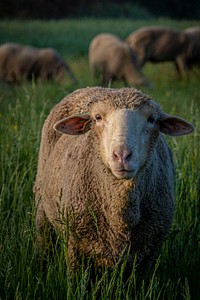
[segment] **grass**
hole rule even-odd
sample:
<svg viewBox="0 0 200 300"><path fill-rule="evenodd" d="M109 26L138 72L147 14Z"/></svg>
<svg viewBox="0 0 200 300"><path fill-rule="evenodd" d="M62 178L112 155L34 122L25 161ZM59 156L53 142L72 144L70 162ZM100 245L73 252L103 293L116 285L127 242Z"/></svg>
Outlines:
<svg viewBox="0 0 200 300"><path fill-rule="evenodd" d="M47 257L45 269L37 263L35 251L35 225L34 221L35 209L32 189L36 173L38 152L42 125L51 108L67 94L78 88L93 85L92 79L88 69L87 52L90 39L99 32L106 31L113 32L125 38L131 31L143 25L157 24L166 25L182 28L195 24L195 22L164 20L137 21L125 20L103 20L85 19L87 20L35 21L24 22L14 21L0 21L0 42L12 41L30 44L41 47L50 46L57 48L68 62L79 80L79 84L75 86L68 79L60 85L53 83L36 84L24 82L21 86L8 86L0 82L0 187L0 300L15 299L107 299L133 299L137 300L168 299L199 299L200 295L199 276L200 249L199 245L200 237L200 174L199 170L200 152L200 126L199 115L200 111L199 72L190 72L184 79L177 79L172 64L147 64L144 69L144 73L153 83L153 89L142 89L159 102L166 112L176 114L189 120L195 125L195 132L189 136L178 138L167 138L173 151L176 168L176 207L172 229L163 246L155 269L150 279L144 281L138 286L134 267L131 276L127 282L123 281L124 264L116 266L112 272L106 270L93 276L90 261L86 267L82 264L75 274L70 273L64 257L64 243L60 237L57 242L59 246ZM114 83L115 87L121 86L121 83Z"/></svg>

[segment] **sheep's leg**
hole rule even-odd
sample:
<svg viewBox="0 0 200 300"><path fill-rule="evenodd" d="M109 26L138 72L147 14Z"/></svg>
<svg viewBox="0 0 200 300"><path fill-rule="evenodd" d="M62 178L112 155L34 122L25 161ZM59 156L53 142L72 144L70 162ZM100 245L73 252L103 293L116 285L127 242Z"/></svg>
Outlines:
<svg viewBox="0 0 200 300"><path fill-rule="evenodd" d="M110 73L109 74L108 70L104 69L102 77L102 86L107 87L111 85L111 83L112 79Z"/></svg>
<svg viewBox="0 0 200 300"><path fill-rule="evenodd" d="M54 243L54 233L52 225L51 225L47 219L45 212L41 203L39 203L37 208L36 215L36 228L37 230L35 244L36 242L36 250L39 255L43 257L46 255L53 245Z"/></svg>
<svg viewBox="0 0 200 300"><path fill-rule="evenodd" d="M184 58L185 57L179 56L175 59L175 65L177 73L181 76L184 76L185 74L187 69L187 65Z"/></svg>
<svg viewBox="0 0 200 300"><path fill-rule="evenodd" d="M43 234L45 223L45 213L43 209L43 206L39 203L37 208L36 215L36 226L37 232L36 241L36 245L38 249L42 249L43 247Z"/></svg>
<svg viewBox="0 0 200 300"><path fill-rule="evenodd" d="M144 51L145 50L141 51L138 53L136 50L137 58L137 62L138 68L142 68L146 62L148 57L150 56L149 54L144 52Z"/></svg>

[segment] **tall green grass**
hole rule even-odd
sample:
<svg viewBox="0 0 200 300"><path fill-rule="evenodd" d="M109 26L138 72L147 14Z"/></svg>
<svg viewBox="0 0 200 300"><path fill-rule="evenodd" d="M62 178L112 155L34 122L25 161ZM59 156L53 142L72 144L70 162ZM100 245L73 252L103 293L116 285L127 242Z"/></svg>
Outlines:
<svg viewBox="0 0 200 300"><path fill-rule="evenodd" d="M127 281L123 280L123 275L125 263L117 264L113 271L106 270L94 274L90 262L86 266L82 263L75 274L71 274L66 263L64 241L59 236L52 254L47 255L45 266L41 265L37 259L35 247L35 208L32 190L35 178L42 125L51 108L67 94L78 88L94 85L89 71L87 57L88 44L93 35L102 31L111 31L124 37L133 29L144 24L140 21L125 20L120 22L109 20L76 20L43 22L39 21L22 22L16 21L0 21L0 42L14 41L32 44L36 46L53 46L59 50L69 62L79 80L79 84L75 86L68 79L60 85L53 83L24 83L19 86L9 86L0 82L0 234L0 299L31 299L134 299L139 300L150 299L200 299L200 278L199 274L200 264L200 194L200 169L199 165L200 157L200 111L199 72L190 72L184 79L177 79L172 64L147 64L144 69L145 75L153 81L153 89L142 89L161 104L166 112L179 115L191 121L195 127L195 132L189 136L177 138L167 138L173 151L176 170L176 207L172 229L163 246L155 269L150 278L146 279L139 285L136 279L137 272L133 267L133 272ZM195 24L190 22L179 22L168 20L152 20L147 23L166 24L180 28ZM123 85L120 83L113 83L116 88Z"/></svg>

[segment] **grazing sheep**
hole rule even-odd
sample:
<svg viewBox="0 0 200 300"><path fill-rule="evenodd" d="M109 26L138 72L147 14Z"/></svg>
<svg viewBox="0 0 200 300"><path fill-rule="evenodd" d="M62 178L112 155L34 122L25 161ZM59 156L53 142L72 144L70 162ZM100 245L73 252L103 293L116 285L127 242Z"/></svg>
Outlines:
<svg viewBox="0 0 200 300"><path fill-rule="evenodd" d="M55 78L62 81L66 72L74 83L78 82L70 69L67 65L62 59L57 51L51 48L47 48L39 49L28 46L21 45L19 44L7 43L0 46L0 80L10 83L20 83L24 79L30 80L34 77L35 79L40 78L43 80L47 80Z"/></svg>
<svg viewBox="0 0 200 300"><path fill-rule="evenodd" d="M176 71L182 76L188 68L188 64L190 60L194 60L198 59L200 50L200 44L197 43L186 34L182 31L174 30L174 29L157 26L149 26L147 27L143 27L130 34L126 40L136 53L141 67L148 61L155 62L153 63L160 62L171 61L175 63Z"/></svg>
<svg viewBox="0 0 200 300"><path fill-rule="evenodd" d="M197 27L190 27L186 29L183 31L190 39L194 40L194 43L196 43L196 52L194 56L189 59L188 59L187 63L190 69L191 68L195 66L199 68L200 66L200 51L199 47L200 43L200 27L196 26Z"/></svg>
<svg viewBox="0 0 200 300"><path fill-rule="evenodd" d="M118 260L124 249L130 248L128 259L131 267L136 253L139 262L145 262L153 260L171 226L174 206L174 169L171 152L164 138L163 133L173 136L179 136L193 132L193 126L182 118L170 115L162 111L158 104L141 92L133 88L112 89L108 88L94 87L77 90L66 97L52 109L43 126L37 175L34 189L37 205L36 224L39 231L38 241L41 241L44 228L53 226L62 232L68 231L68 259L73 264L82 253L87 257L95 257L98 265L112 267Z"/></svg>
<svg viewBox="0 0 200 300"><path fill-rule="evenodd" d="M114 79L122 80L126 83L130 85L148 85L149 83L142 73L138 66L137 58L134 52L126 43L121 40L115 35L106 33L103 33L96 36L91 42L89 48L89 61L90 67L94 77L98 77L97 76L99 72L102 76L102 86L108 86L110 80L116 80Z"/></svg>
<svg viewBox="0 0 200 300"><path fill-rule="evenodd" d="M189 34L191 35L199 41L200 41L200 26L194 26L196 27L191 27L184 29L184 32Z"/></svg>

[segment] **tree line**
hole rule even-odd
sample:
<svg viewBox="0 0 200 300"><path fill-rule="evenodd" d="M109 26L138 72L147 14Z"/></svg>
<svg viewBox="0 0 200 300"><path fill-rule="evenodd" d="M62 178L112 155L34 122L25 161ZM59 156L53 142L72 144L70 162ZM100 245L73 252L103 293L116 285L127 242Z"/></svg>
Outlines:
<svg viewBox="0 0 200 300"><path fill-rule="evenodd" d="M162 16L164 17L178 19L200 19L200 0L164 0L160 1L154 0L148 1L150 0L114 0L110 1L104 0L30 0L0 0L0 18L13 18L30 19L28 18L37 19L52 19L86 17L113 18L146 18Z"/></svg>

